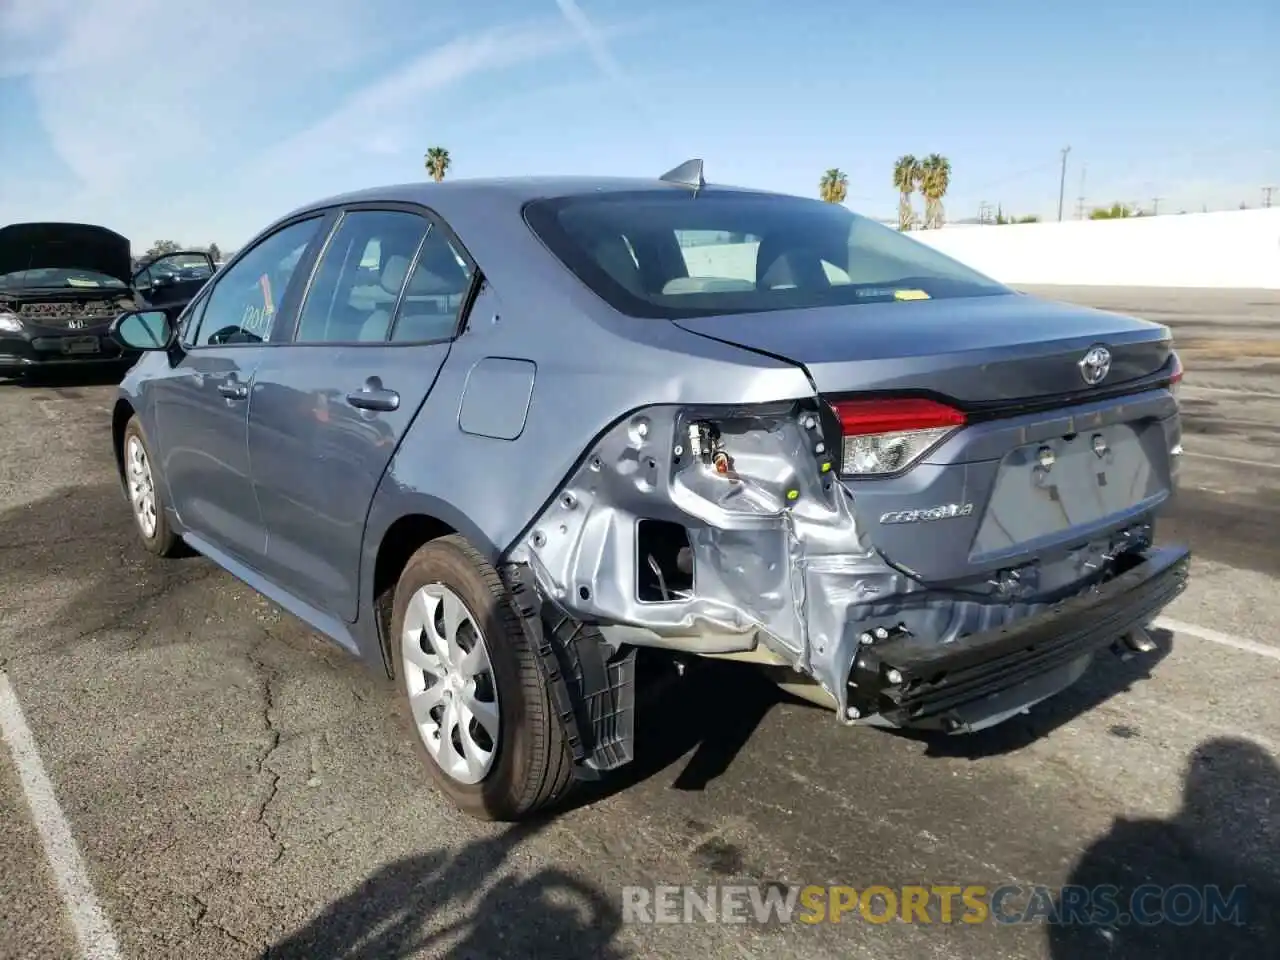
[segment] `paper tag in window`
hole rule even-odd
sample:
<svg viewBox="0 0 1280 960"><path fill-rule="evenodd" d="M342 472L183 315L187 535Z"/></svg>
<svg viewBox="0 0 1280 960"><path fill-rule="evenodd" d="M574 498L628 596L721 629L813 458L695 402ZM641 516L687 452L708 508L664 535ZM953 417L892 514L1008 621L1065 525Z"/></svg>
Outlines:
<svg viewBox="0 0 1280 960"><path fill-rule="evenodd" d="M264 314L268 316L274 312L272 293L269 275L263 274L259 281L264 301L263 310Z"/></svg>
<svg viewBox="0 0 1280 960"><path fill-rule="evenodd" d="M924 291L916 289L910 289L906 290L894 290L894 296L895 300L903 301L922 300L928 300L932 298Z"/></svg>

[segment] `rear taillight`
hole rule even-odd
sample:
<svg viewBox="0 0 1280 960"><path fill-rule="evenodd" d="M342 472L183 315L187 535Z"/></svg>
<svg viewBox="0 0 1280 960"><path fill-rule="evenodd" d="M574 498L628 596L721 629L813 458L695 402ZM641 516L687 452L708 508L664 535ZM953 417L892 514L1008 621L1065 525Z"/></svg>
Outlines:
<svg viewBox="0 0 1280 960"><path fill-rule="evenodd" d="M921 398L869 399L832 401L830 405L840 426L842 448L841 475L853 477L872 477L898 473L908 468L944 439L964 426L967 420L964 413L943 403Z"/></svg>
<svg viewBox="0 0 1280 960"><path fill-rule="evenodd" d="M1170 379L1169 386L1172 393L1177 393L1184 374L1184 369L1180 358L1176 352L1173 352L1173 370Z"/></svg>

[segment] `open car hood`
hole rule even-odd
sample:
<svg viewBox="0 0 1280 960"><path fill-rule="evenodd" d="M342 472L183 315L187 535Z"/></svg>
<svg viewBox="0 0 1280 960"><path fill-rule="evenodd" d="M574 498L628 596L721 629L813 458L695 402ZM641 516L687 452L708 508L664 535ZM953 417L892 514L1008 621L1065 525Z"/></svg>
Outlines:
<svg viewBox="0 0 1280 960"><path fill-rule="evenodd" d="M0 228L0 275L35 269L49 268L91 271L109 276L129 285L133 274L129 239L106 228L90 224L44 222L14 224Z"/></svg>

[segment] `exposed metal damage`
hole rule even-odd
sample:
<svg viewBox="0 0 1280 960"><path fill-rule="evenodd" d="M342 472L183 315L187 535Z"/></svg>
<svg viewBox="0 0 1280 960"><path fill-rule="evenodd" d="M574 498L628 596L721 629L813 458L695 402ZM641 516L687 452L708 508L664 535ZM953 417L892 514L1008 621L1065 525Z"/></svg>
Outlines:
<svg viewBox="0 0 1280 960"><path fill-rule="evenodd" d="M819 401L740 408L650 407L624 419L602 438L508 557L530 567L543 597L578 619L597 623L612 645L659 647L699 654L754 660L800 681L813 680L841 721L910 724L932 716L942 728L958 731L965 723L947 704L958 682L980 689L986 665L968 680L929 666L941 650L950 656L968 646L990 648L999 660L998 642L1032 618L1041 622L1078 594L1093 603L1106 582L1137 566L1149 575L1152 529L1149 516L1140 512L1129 525L1087 538L1064 552L940 590L885 559L856 515L854 497L837 477ZM1061 667L1054 676L1064 685L1080 675L1102 625L1049 655L1034 654L1036 668ZM1151 594L1152 610L1181 589L1186 565L1177 565ZM1141 628L1132 604L1117 615L1111 639ZM943 507L936 521L973 511ZM1024 665L994 666L1008 677ZM1141 496L1146 478L1135 476L1133 489ZM993 546L986 534L974 546ZM1048 638L1054 625L1037 627Z"/></svg>

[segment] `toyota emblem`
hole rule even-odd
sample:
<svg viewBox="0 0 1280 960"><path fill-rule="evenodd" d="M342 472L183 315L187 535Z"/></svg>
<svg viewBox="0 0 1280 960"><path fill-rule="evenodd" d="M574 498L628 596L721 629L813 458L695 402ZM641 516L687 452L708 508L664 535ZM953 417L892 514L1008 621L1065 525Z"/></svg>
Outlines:
<svg viewBox="0 0 1280 960"><path fill-rule="evenodd" d="M1102 382L1110 371L1112 358L1108 348L1101 346L1095 346L1090 348L1084 356L1078 363L1082 378L1087 385L1096 385Z"/></svg>

